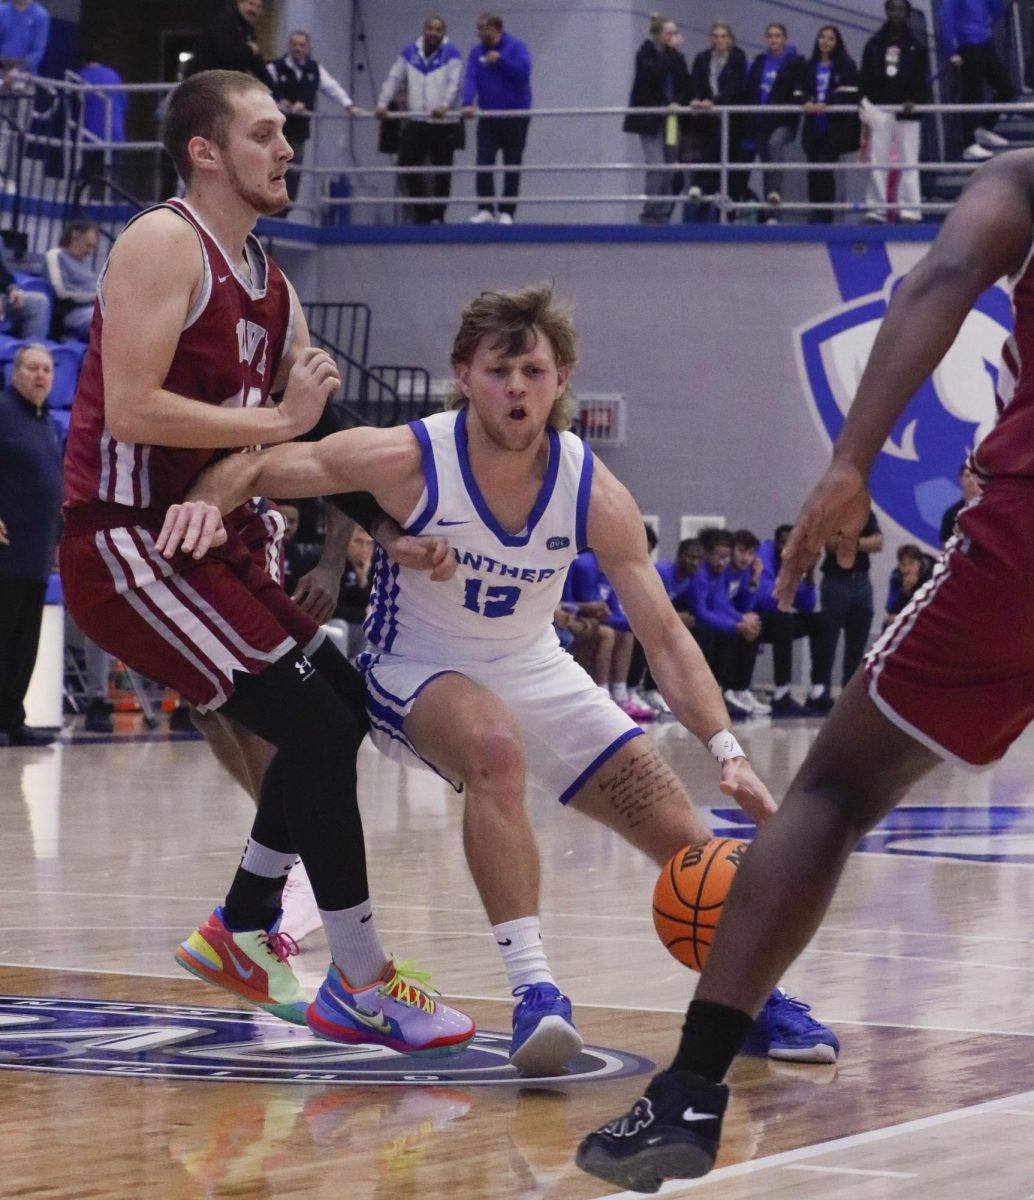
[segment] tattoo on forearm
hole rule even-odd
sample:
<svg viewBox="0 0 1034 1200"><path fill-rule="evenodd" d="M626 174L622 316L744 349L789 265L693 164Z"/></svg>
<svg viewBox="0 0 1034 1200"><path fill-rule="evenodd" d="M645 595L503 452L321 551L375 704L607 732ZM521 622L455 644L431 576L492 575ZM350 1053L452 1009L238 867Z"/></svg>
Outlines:
<svg viewBox="0 0 1034 1200"><path fill-rule="evenodd" d="M625 764L601 781L601 789L614 813L630 829L634 829L649 817L650 813L667 792L669 779L667 767L657 754L650 754Z"/></svg>

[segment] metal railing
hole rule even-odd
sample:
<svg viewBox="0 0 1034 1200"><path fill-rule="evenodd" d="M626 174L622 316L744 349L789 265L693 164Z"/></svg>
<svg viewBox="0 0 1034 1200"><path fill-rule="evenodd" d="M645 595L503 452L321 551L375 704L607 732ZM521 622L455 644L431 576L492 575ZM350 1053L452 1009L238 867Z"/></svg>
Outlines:
<svg viewBox="0 0 1034 1200"><path fill-rule="evenodd" d="M117 143L98 139L81 129L82 100L88 91L104 93L120 90L142 97L157 111L172 85L156 84L90 87L73 80L36 82L29 117L22 128L0 106L1 128L13 144L17 172L12 195L0 196L0 207L7 210L11 232L23 237L29 249L41 250L53 243L53 224L81 211L94 215L109 212L112 222L128 214L131 194L148 203L173 190L173 180L157 140ZM536 109L522 112L480 113L479 120L529 115L534 121L575 121L580 135L595 121L619 122L625 114L673 116L687 123L705 117L717 124L718 155L711 161L645 165L639 161L527 161L518 169L526 184L518 204L534 220L542 212L568 223L594 218L627 223L637 219L632 207L658 198L622 181L642 179L645 172L664 172L683 185L661 199L676 205L684 198L694 175L711 181L704 189L722 223L758 212L759 201L734 195L730 183L763 166L746 160L739 148L740 132L753 115L802 115L800 106L717 106L703 113L694 107L631 110L623 106ZM442 203L437 197L397 194L399 182L410 176L430 176L436 170L426 166L374 165L357 159L328 165L328 144L344 122L358 122L372 134L375 118L316 113L314 117L316 148L299 169L312 195L290 211L292 222L335 221L335 216L372 223L396 223L420 207ZM847 215L864 213L866 206L856 184L869 169L899 170L904 164L848 160L816 165L792 158L766 167L784 172L791 184L779 212L804 218L818 209ZM1007 105L929 104L914 109L925 121L972 111L1012 112L1034 118L1034 101ZM841 181L844 197L829 203L803 200L802 176L815 169L831 170ZM946 154L940 141L940 159L918 163L925 181L936 171L963 177L976 166ZM456 185L499 168L460 162L448 169ZM154 183L150 189L126 188L120 182L131 159L146 164L134 176ZM936 216L951 207L949 201L928 197L920 204L923 215ZM83 175L84 154L103 155L101 174ZM468 194L449 197L450 206L470 206L478 203L471 186ZM854 107L831 107L827 116L854 114ZM565 180L586 179L584 186L565 186ZM413 119L428 115L409 113L392 119ZM893 201L886 206L892 212L902 206Z"/></svg>
<svg viewBox="0 0 1034 1200"><path fill-rule="evenodd" d="M350 423L386 426L425 416L431 411L429 371L421 367L404 365L375 365L367 363L371 310L366 304L349 302L306 302L303 308L312 344L327 350L335 358L342 383L340 395L335 401L335 407Z"/></svg>

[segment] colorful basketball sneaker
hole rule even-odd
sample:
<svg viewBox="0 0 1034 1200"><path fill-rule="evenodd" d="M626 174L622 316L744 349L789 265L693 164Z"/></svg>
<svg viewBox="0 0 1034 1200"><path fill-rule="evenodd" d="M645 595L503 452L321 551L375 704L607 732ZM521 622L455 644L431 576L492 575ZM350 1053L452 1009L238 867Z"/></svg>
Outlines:
<svg viewBox="0 0 1034 1200"><path fill-rule="evenodd" d="M226 926L223 908L219 908L179 946L175 953L176 961L189 972L293 1024L304 1025L308 1002L286 959L298 952L297 944L288 936L272 930L233 931Z"/></svg>
<svg viewBox="0 0 1034 1200"><path fill-rule="evenodd" d="M571 1003L553 984L544 982L519 986L512 994L519 999L513 1014L513 1033L510 1050L510 1062L524 1075L530 1077L554 1076L563 1073L565 1064L582 1050L583 1040L573 1025Z"/></svg>
<svg viewBox="0 0 1034 1200"><path fill-rule="evenodd" d="M836 1063L839 1052L839 1041L834 1033L811 1016L810 1005L788 995L782 988L776 987L766 1002L742 1048L743 1052L749 1054L765 1054L774 1059L806 1063Z"/></svg>
<svg viewBox="0 0 1034 1200"><path fill-rule="evenodd" d="M722 1119L728 1100L728 1088L687 1071L667 1070L654 1077L643 1094L628 1111L584 1138L575 1156L578 1167L621 1188L641 1192L656 1192L667 1179L695 1179L710 1172L719 1146Z"/></svg>
<svg viewBox="0 0 1034 1200"><path fill-rule="evenodd" d="M475 1024L468 1016L437 1001L429 994L430 976L407 961L398 964L390 958L382 977L364 988L353 990L334 963L306 1015L307 1025L318 1036L338 1042L384 1045L400 1053L431 1057L452 1055L462 1050L475 1034Z"/></svg>

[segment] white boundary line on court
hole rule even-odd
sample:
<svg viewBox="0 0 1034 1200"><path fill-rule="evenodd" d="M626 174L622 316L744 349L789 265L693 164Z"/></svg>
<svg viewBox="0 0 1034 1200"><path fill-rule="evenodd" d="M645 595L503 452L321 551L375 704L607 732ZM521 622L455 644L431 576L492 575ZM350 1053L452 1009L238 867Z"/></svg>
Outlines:
<svg viewBox="0 0 1034 1200"><path fill-rule="evenodd" d="M719 1169L700 1179L687 1181L671 1181L663 1185L657 1195L674 1197L710 1184L761 1172L769 1169L797 1163L805 1159L827 1155L842 1150L886 1140L991 1112L1006 1110L1010 1105L1025 1104L1034 1105L1034 1090L931 1116L785 1152ZM643 1193L626 1191L599 1196L596 1200L641 1200ZM1034 1117L1034 1108L1023 1114Z"/></svg>

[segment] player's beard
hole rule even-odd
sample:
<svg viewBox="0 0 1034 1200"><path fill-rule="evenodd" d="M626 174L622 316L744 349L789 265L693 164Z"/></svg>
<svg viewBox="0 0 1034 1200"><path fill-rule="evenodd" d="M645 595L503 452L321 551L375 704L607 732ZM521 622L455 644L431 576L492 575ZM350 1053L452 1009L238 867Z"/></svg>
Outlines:
<svg viewBox="0 0 1034 1200"><path fill-rule="evenodd" d="M227 179L237 195L260 215L274 215L284 210L289 204L289 199L285 190L282 198L272 196L257 189L246 187L243 183L232 161L226 160Z"/></svg>

